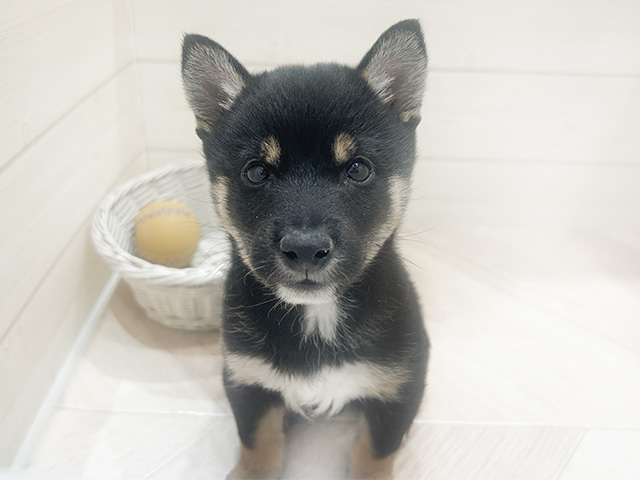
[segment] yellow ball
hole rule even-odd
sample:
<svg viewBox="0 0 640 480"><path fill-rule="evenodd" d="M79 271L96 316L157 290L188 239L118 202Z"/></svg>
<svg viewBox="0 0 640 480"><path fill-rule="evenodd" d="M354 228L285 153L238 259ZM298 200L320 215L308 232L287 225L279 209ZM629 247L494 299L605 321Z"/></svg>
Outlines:
<svg viewBox="0 0 640 480"><path fill-rule="evenodd" d="M196 250L200 237L200 229L198 219L192 210L182 203L171 201L160 201L151 203L142 208L135 218L135 238L138 256L150 262L177 268L182 268L189 265Z"/></svg>

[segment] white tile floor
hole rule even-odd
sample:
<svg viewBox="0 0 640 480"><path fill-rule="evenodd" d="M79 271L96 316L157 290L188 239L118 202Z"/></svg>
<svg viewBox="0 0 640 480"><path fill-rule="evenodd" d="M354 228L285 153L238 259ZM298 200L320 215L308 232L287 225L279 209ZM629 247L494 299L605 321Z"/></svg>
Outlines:
<svg viewBox="0 0 640 480"><path fill-rule="evenodd" d="M433 345L426 400L394 471L398 479L568 479L640 479L640 234L502 229L437 229L401 236L404 256L422 296L427 325ZM235 462L239 444L222 387L219 334L193 334L170 330L151 321L139 310L126 288L120 286L67 387L25 470L29 474L46 478L129 479L221 479ZM343 478L353 422L347 417L293 431L284 478Z"/></svg>

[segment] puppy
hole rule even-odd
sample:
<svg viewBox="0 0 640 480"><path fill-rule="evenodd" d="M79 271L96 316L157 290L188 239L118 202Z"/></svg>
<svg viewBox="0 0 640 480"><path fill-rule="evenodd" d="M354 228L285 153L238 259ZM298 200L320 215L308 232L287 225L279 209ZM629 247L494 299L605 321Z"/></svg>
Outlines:
<svg viewBox="0 0 640 480"><path fill-rule="evenodd" d="M224 302L224 386L234 414L242 447L240 460L228 478L276 478L282 469L284 444L283 421L286 412L309 418L336 414L347 407L362 411L361 431L351 451L349 475L353 478L391 478L394 457L418 410L425 384L428 345L417 296L396 250L395 234L407 205L410 179L415 160L415 137L425 85L427 58L421 27L416 19L397 23L381 35L356 68L333 64L283 67L253 76L222 46L200 35L186 35L183 42L182 75L188 101L194 113L207 164L215 209L230 238L232 249Z"/></svg>

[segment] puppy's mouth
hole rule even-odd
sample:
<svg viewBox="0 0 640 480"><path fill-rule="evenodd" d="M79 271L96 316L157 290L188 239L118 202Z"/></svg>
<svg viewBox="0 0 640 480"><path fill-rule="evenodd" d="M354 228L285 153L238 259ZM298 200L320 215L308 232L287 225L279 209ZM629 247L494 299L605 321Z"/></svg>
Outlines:
<svg viewBox="0 0 640 480"><path fill-rule="evenodd" d="M308 279L298 282L285 285L281 284L276 287L276 292L277 296L287 303L300 305L305 304L319 304L331 302L335 300L335 287L325 284L318 283Z"/></svg>

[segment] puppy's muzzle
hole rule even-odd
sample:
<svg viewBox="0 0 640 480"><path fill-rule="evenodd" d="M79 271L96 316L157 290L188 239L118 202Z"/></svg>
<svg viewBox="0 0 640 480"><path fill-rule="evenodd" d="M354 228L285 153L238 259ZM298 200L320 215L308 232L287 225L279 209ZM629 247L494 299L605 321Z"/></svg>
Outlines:
<svg viewBox="0 0 640 480"><path fill-rule="evenodd" d="M294 271L306 274L321 270L329 261L333 247L333 242L330 236L325 232L321 230L294 230L287 233L283 236L280 242L280 248L283 260L286 266Z"/></svg>

